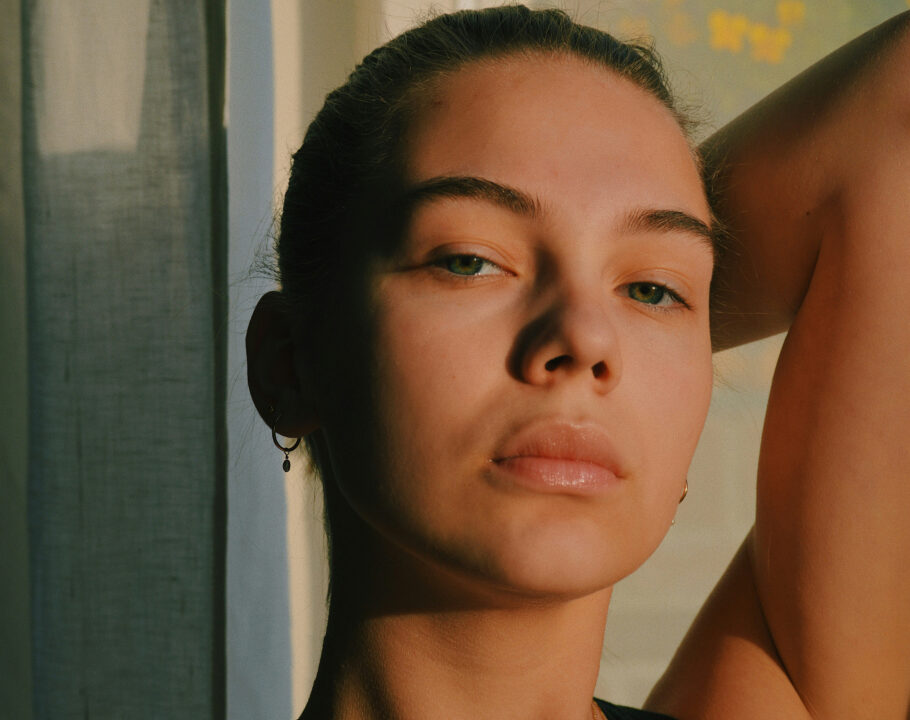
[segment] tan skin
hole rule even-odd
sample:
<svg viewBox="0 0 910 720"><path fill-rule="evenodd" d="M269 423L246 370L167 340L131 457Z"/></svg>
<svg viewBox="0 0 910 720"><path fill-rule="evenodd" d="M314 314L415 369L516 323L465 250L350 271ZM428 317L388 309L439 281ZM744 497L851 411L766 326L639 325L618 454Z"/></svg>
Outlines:
<svg viewBox="0 0 910 720"><path fill-rule="evenodd" d="M393 256L370 256L364 278L366 344L348 344L341 328L339 371L326 373L302 330L267 295L254 312L248 339L251 393L265 419L271 404L282 408L278 431L289 437L322 429L342 491L368 536L357 595L327 647L304 718L589 718L611 588L652 553L669 526L707 409L711 384L708 297L713 255L695 227L710 220L699 177L683 135L667 109L630 82L572 57L509 57L464 67L442 82L409 138L406 181L411 186L442 177L484 178L536 202L534 212L481 195L426 199L418 205ZM903 318L910 291L903 277L910 264L910 82L910 35L905 17L829 59L710 140L709 162L728 169L728 188L720 207L742 249L720 267L725 313L711 319L716 347L727 347L791 327L774 381L762 443L757 524L645 706L680 718L902 718L910 700L910 552L908 462L902 439L910 432L910 323ZM586 489L529 485L540 465L516 474L499 456L517 433L555 428L607 436L616 477ZM673 213L674 223L654 223L655 212ZM825 102L803 105L807 87ZM559 468L588 473L584 462Z"/></svg>

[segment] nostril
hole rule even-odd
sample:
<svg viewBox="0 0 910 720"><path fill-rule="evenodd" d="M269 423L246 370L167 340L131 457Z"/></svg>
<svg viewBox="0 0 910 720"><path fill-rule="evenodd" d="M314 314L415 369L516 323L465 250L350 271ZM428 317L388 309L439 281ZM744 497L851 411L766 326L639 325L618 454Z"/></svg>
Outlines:
<svg viewBox="0 0 910 720"><path fill-rule="evenodd" d="M556 357L549 360L545 363L545 369L548 371L553 371L558 368L562 364L571 360L568 355L563 355Z"/></svg>
<svg viewBox="0 0 910 720"><path fill-rule="evenodd" d="M606 372L607 368L605 362L601 361L592 366L592 371L595 378L599 378L603 376Z"/></svg>

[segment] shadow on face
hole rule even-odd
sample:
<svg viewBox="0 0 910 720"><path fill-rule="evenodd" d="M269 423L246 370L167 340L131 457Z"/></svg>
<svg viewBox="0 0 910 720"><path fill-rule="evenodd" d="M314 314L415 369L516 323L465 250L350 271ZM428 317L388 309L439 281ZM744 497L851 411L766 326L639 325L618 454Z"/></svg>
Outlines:
<svg viewBox="0 0 910 720"><path fill-rule="evenodd" d="M553 55L523 56L473 63L437 81L408 128L401 177L381 188L356 224L358 240L339 264L330 312L319 326L310 382L320 408L325 455L331 467L327 500L332 518L336 586L347 575L351 588L371 586L371 604L398 608L581 596L609 586L638 567L656 548L670 524L709 404L711 383L708 295L712 266L708 208L687 141L669 110L633 83L581 59Z"/></svg>

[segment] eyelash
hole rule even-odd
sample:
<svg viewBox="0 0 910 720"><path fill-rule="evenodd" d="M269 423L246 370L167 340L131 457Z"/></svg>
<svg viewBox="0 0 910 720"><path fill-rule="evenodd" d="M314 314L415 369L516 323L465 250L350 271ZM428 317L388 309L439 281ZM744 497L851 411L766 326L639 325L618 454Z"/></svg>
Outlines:
<svg viewBox="0 0 910 720"><path fill-rule="evenodd" d="M443 272L449 276L465 282L470 282L479 277L501 274L506 272L496 263L481 256L468 253L456 253L441 257L431 262L431 266ZM647 281L636 281L622 286L629 298L642 305L648 305L657 311L664 312L676 310L681 307L691 309L687 301L677 292L665 284ZM464 259L475 261L492 268L500 272L476 273L459 273L452 270L450 263ZM651 291L658 290L660 294L657 303L652 303L642 300L637 300L631 295L636 288L647 288ZM661 304L666 297L672 300L672 304Z"/></svg>
<svg viewBox="0 0 910 720"><path fill-rule="evenodd" d="M644 281L629 283L623 287L629 297L638 303L652 307L656 310L664 312L667 311L672 311L680 308L691 309L691 307L685 299L678 293L671 288L664 284L656 282ZM657 303L651 303L633 298L632 293L634 289L643 287L659 290L661 294ZM669 298L673 301L670 305L659 304L665 298Z"/></svg>
<svg viewBox="0 0 910 720"><path fill-rule="evenodd" d="M498 264L481 256L468 253L457 253L441 257L431 262L431 266L437 268L451 276L469 281L474 278L492 275L502 274L506 272ZM496 269L492 272L482 273L471 273L467 274L455 272L450 268L449 264L454 261L462 259L466 259L470 261L478 261L484 265Z"/></svg>

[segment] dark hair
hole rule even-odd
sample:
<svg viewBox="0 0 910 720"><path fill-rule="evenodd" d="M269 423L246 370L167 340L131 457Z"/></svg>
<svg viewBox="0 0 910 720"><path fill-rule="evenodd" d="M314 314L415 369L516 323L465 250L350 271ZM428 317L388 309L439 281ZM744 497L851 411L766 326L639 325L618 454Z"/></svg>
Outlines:
<svg viewBox="0 0 910 720"><path fill-rule="evenodd" d="M296 321L306 323L317 335L326 329L321 324L339 302L336 270L355 238L374 227L376 215L400 171L402 148L409 121L419 109L419 95L433 82L468 63L507 55L550 53L576 56L614 71L650 93L672 112L688 135L689 122L675 102L661 64L653 50L646 45L622 42L605 32L573 22L565 12L558 10L531 10L521 5L444 14L400 35L368 54L349 76L345 84L328 95L324 105L307 130L303 144L294 155L289 184L284 202L276 248L281 289ZM326 463L319 431L306 438L307 449L324 485L333 584L337 581L340 529L338 515L342 501ZM369 226L358 222L357 218L371 218Z"/></svg>

